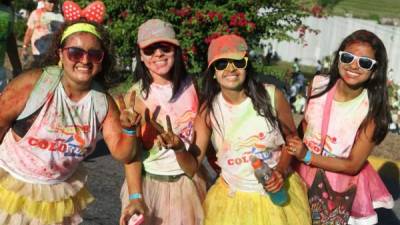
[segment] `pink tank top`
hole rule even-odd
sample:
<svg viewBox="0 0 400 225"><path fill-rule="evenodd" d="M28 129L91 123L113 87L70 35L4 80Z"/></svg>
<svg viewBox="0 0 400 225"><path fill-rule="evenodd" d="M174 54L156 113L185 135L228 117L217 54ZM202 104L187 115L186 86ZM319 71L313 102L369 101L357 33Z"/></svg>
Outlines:
<svg viewBox="0 0 400 225"><path fill-rule="evenodd" d="M0 166L15 177L26 182L34 183L53 184L61 182L69 178L75 171L82 160L94 150L100 123L96 116L93 98L94 94L92 90L84 97L77 102L71 101L66 94L60 81L57 87L52 98L48 98L35 121L24 137L18 141L14 139L11 129L7 132L0 147Z"/></svg>

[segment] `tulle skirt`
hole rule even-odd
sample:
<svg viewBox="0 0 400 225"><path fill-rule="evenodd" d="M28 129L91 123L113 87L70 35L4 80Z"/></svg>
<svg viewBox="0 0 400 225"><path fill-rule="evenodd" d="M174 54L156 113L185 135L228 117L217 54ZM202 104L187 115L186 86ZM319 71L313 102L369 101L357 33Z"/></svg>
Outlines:
<svg viewBox="0 0 400 225"><path fill-rule="evenodd" d="M81 211L86 208L88 204L94 200L92 196L85 187L87 173L81 168L70 178L62 183L49 185L50 184L37 184L27 183L16 179L9 174L4 170L0 168L0 225L72 225L81 223L82 219L80 215Z"/></svg>
<svg viewBox="0 0 400 225"><path fill-rule="evenodd" d="M145 217L145 225L202 225L204 220L204 215L202 205L202 197L205 193L205 183L196 176L192 179L182 175L177 181L171 182L157 180L147 176L143 176L142 183L143 195L145 203L149 211ZM126 182L125 180L121 190L122 211L129 202L128 197L129 195Z"/></svg>
<svg viewBox="0 0 400 225"><path fill-rule="evenodd" d="M287 178L284 187L288 190L289 199L288 203L281 207L272 203L269 197L255 192L245 192L237 191L232 194L227 184L222 178L218 178L217 182L211 188L208 192L204 204L205 218L205 225L311 225L311 220L305 185L297 174L293 173Z"/></svg>
<svg viewBox="0 0 400 225"><path fill-rule="evenodd" d="M325 172L327 178L333 190L337 192L343 192L347 190L351 184L356 184L357 188L356 195L353 204L350 218L348 223L350 224L365 225L376 224L378 221L377 215L374 208L393 208L394 204L393 199L376 171L372 167L368 161L363 167L357 176L351 176L344 174L326 171ZM317 168L300 163L296 169L309 187L312 185L317 169Z"/></svg>

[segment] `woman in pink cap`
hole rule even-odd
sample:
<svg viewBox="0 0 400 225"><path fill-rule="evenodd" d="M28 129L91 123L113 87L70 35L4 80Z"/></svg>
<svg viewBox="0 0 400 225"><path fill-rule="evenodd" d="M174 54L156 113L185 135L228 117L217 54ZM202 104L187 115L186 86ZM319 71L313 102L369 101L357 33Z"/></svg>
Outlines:
<svg viewBox="0 0 400 225"><path fill-rule="evenodd" d="M203 84L205 99L200 108L198 117L195 124L196 138L194 147L201 151L200 160L204 156L210 140L217 153L217 162L221 169L220 177L208 192L204 203L205 219L205 225L309 225L311 222L305 186L300 177L289 169L291 156L286 152L281 150L281 146L285 143L284 138L296 134L296 130L289 106L282 92L277 89L272 85L263 85L255 81L251 63L248 59L248 46L242 37L235 35L225 35L211 41L208 51L208 67L206 71ZM257 179L250 159L256 158L273 168L271 178L260 184ZM271 193L281 193L286 191L286 201L273 202Z"/></svg>
<svg viewBox="0 0 400 225"><path fill-rule="evenodd" d="M171 24L158 19L150 19L139 27L136 53L137 63L134 75L134 84L126 96L126 100L135 95L134 111L142 116L141 124L136 129L137 135L141 142L141 147L136 161L125 166L126 181L121 191L122 213L120 220L121 225L127 224L133 214L144 214L144 223L154 225L174 225L178 224L193 225L201 225L203 221L203 211L201 203L201 193L205 194L205 186L198 187L192 178L197 170L198 164L194 153L187 151L187 147L194 137L193 125L198 109L198 100L196 91L191 78L187 75L182 56L182 51Z"/></svg>

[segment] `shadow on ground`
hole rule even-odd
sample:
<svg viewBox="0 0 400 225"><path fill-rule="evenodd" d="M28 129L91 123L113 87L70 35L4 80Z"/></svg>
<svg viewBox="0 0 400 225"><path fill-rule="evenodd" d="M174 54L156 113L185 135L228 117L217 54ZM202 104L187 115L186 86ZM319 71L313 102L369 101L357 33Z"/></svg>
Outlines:
<svg viewBox="0 0 400 225"><path fill-rule="evenodd" d="M378 171L381 178L385 184L388 190L392 195L394 200L395 201L399 199L400 191L400 187L399 178L400 174L398 166L395 163L391 162L386 162ZM381 208L376 210L378 215L379 221L378 225L400 225L400 222L395 213L392 209L389 209Z"/></svg>
<svg viewBox="0 0 400 225"><path fill-rule="evenodd" d="M96 145L96 148L92 154L87 157L84 161L87 162L94 162L93 159L99 157L107 155L111 154L110 153L108 149L106 143L105 145L104 139L102 139L98 141Z"/></svg>

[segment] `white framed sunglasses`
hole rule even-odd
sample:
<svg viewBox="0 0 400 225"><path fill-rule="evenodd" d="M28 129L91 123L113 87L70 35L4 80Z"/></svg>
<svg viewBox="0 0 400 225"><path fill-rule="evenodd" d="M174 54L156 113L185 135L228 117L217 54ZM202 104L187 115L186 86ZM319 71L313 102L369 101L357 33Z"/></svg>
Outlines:
<svg viewBox="0 0 400 225"><path fill-rule="evenodd" d="M372 69L377 62L376 60L366 57L361 57L354 55L351 53L344 51L339 51L339 61L344 64L350 64L355 60L357 60L357 63L359 67L365 70L372 70Z"/></svg>

